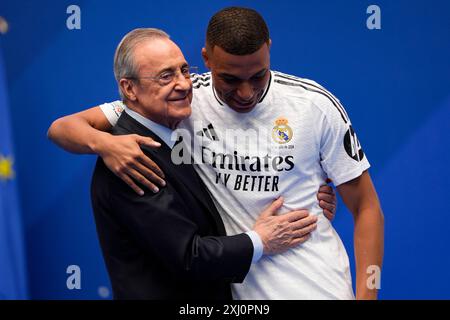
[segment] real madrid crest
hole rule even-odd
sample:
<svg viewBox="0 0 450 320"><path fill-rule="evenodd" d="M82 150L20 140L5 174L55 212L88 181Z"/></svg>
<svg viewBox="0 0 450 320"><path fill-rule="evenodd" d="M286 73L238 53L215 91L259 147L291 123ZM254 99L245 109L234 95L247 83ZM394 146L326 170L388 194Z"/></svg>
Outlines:
<svg viewBox="0 0 450 320"><path fill-rule="evenodd" d="M293 136L293 132L291 128L288 124L288 119L284 117L280 117L275 120L275 125L272 131L272 137L274 141L280 144L285 144L289 142L292 138Z"/></svg>

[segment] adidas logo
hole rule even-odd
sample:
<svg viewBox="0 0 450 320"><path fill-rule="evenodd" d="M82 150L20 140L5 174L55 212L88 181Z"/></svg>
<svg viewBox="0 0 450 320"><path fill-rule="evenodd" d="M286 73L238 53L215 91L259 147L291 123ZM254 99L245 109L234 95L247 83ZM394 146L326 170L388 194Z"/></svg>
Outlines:
<svg viewBox="0 0 450 320"><path fill-rule="evenodd" d="M204 128L196 133L199 136L205 136L209 139L215 141L219 141L219 139L212 124L211 123L205 128Z"/></svg>

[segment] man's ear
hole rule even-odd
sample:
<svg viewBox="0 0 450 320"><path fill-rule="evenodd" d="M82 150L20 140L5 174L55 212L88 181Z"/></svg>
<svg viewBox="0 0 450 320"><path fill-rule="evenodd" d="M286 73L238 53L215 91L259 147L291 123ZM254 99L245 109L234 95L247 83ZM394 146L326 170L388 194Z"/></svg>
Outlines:
<svg viewBox="0 0 450 320"><path fill-rule="evenodd" d="M269 51L270 49L272 44L272 40L270 39L269 38L268 45Z"/></svg>
<svg viewBox="0 0 450 320"><path fill-rule="evenodd" d="M201 53L204 63L206 67L206 68L211 69L210 66L210 60L208 55L208 51L204 46L201 51Z"/></svg>
<svg viewBox="0 0 450 320"><path fill-rule="evenodd" d="M135 87L133 84L132 80L128 79L123 79L123 78L119 80L119 85L121 89L121 91L126 98L131 101L135 101L137 100L135 92Z"/></svg>

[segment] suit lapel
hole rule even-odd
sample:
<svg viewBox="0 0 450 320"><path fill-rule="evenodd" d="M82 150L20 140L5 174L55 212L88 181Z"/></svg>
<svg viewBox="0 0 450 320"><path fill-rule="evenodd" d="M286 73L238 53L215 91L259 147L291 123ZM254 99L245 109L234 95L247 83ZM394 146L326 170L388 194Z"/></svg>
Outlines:
<svg viewBox="0 0 450 320"><path fill-rule="evenodd" d="M219 233L225 235L225 231L223 222L207 190L200 178L197 174L192 164L173 165L171 158L171 150L165 142L150 130L124 112L119 119L117 125L131 133L149 137L162 144L160 148L149 148L142 145L142 149L161 160L163 163L176 168L176 179L183 184L193 197L197 199L211 215ZM193 185L197 185L201 188L193 188Z"/></svg>

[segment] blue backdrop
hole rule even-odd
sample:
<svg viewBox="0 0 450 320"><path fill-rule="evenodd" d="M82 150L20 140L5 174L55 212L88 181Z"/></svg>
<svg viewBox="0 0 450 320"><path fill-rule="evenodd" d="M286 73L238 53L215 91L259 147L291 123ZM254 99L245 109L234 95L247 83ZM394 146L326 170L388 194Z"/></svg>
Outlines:
<svg viewBox="0 0 450 320"><path fill-rule="evenodd" d="M252 7L261 12L268 22L273 42L272 53L272 69L316 80L337 95L346 107L372 166L371 172L386 216L385 256L380 295L383 299L450 298L450 258L447 246L450 241L450 213L448 202L450 191L450 31L450 2L446 0L426 0L367 1L363 0L277 1L161 1L139 0L117 1L7 1L0 2L0 15L9 21L10 31L2 37L2 48L6 62L15 150L16 168L24 223L29 292L33 299L88 299L107 298L110 286L97 240L89 199L89 184L95 158L91 156L74 156L59 149L47 140L46 131L51 122L58 117L119 98L112 71L112 59L115 47L124 34L136 27L157 27L166 30L184 51L189 62L205 71L200 55L207 23L212 14L225 6L240 5ZM345 242L353 266L352 218L341 203L334 225ZM381 30L370 30L366 27L367 7L376 3L381 9ZM77 4L81 10L81 30L69 30L66 26L67 6ZM81 266L81 290L69 290L66 286L68 265Z"/></svg>

